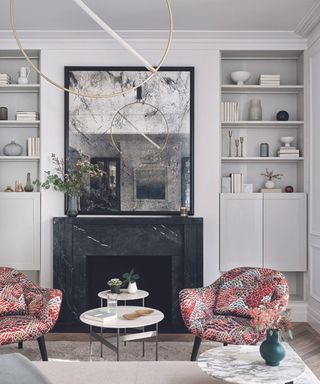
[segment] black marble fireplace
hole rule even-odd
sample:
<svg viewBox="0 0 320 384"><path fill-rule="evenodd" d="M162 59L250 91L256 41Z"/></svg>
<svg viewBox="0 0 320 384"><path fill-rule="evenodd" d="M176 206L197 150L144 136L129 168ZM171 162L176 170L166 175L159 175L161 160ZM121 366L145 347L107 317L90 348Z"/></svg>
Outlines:
<svg viewBox="0 0 320 384"><path fill-rule="evenodd" d="M87 329L79 321L79 315L86 310L101 305L97 295L99 291L107 289L106 283L109 278L118 277L132 268L141 276L138 282L139 288L147 290L150 294L146 301L146 306L154 307L164 312L166 318L160 325L160 330L167 332L178 332L184 330L179 310L178 295L180 290L186 287L199 287L203 285L203 220L199 218L183 218L179 217L153 218L68 218L64 217L53 219L54 237L54 287L63 290L64 296L60 317L55 331L76 331ZM141 302L129 302L133 305L140 305Z"/></svg>

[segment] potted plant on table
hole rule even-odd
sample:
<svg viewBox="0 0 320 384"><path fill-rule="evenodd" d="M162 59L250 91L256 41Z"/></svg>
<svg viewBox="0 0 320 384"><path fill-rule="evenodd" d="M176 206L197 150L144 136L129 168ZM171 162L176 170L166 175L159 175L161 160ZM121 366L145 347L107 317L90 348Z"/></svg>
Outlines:
<svg viewBox="0 0 320 384"><path fill-rule="evenodd" d="M260 354L268 366L278 366L280 362L285 356L285 350L281 342L281 335L288 334L291 339L292 337L292 325L289 316L291 311L287 310L279 311L279 309L273 308L268 308L262 305L260 306L249 310L249 314L252 318L250 322L251 327L258 333L266 332L266 340L263 341L260 346Z"/></svg>
<svg viewBox="0 0 320 384"><path fill-rule="evenodd" d="M78 204L79 198L82 194L85 184L85 177L100 177L104 175L104 171L99 168L96 164L91 164L89 160L80 158L74 163L70 163L66 169L64 159L59 159L55 154L51 154L51 159L54 166L54 172L48 171L44 171L48 178L41 184L39 180L35 181L36 184L45 189L53 188L54 190L66 193L68 198L67 205L67 215L71 217L76 217L78 213Z"/></svg>
<svg viewBox="0 0 320 384"><path fill-rule="evenodd" d="M113 293L120 294L120 289L123 283L120 279L116 278L111 278L107 283L110 288L112 294Z"/></svg>
<svg viewBox="0 0 320 384"><path fill-rule="evenodd" d="M122 276L123 280L124 278L124 283L127 283L127 291L132 294L137 292L138 288L137 287L136 281L141 277L138 274L134 273L134 269L130 269L132 270L128 273L124 273Z"/></svg>

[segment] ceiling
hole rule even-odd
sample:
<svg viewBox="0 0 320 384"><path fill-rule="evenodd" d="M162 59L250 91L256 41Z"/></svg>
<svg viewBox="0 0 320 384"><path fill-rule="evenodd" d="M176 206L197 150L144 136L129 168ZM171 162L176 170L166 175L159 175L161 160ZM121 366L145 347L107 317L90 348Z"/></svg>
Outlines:
<svg viewBox="0 0 320 384"><path fill-rule="evenodd" d="M320 0L171 0L174 13L174 30L183 30L228 31L250 31L254 30L267 31L294 31L301 20L318 4ZM71 0L15 0L17 30L97 30L100 28ZM167 30L168 22L165 0L85 0L86 4L91 8L113 28L119 30ZM9 13L9 0L0 0L0 30L10 30Z"/></svg>

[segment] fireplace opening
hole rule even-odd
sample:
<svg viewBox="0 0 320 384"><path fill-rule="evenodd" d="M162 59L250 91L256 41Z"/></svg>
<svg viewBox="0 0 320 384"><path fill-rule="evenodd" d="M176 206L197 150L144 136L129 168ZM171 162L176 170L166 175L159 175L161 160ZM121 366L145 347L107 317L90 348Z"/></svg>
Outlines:
<svg viewBox="0 0 320 384"><path fill-rule="evenodd" d="M164 320L159 325L160 330L165 331L171 328L172 320L173 302L176 302L175 293L173 293L172 256L86 256L87 270L87 308L90 309L100 306L100 298L97 296L98 292L109 289L107 285L107 281L112 278L122 278L123 273L128 272L132 269L141 276L137 283L138 289L149 291L149 295L145 300L145 306L151 307L159 310L163 312L165 316ZM127 301L127 305L142 305L142 300L136 301ZM123 305L122 301L117 305Z"/></svg>

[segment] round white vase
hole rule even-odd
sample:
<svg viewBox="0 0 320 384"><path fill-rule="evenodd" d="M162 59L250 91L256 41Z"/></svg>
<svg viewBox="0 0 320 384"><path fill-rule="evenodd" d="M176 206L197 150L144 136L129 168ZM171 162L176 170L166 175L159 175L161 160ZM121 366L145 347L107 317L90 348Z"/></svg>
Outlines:
<svg viewBox="0 0 320 384"><path fill-rule="evenodd" d="M136 282L129 282L128 286L127 291L129 294L133 294L137 292L138 291Z"/></svg>
<svg viewBox="0 0 320 384"><path fill-rule="evenodd" d="M267 180L265 184L265 188L270 189L274 188L275 184L274 183L272 180Z"/></svg>

